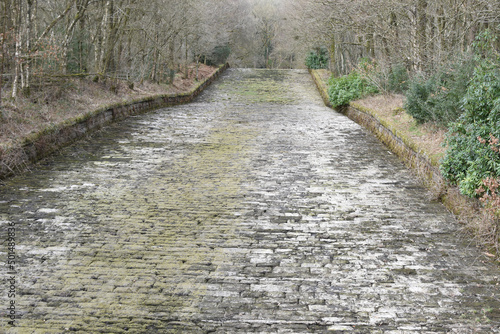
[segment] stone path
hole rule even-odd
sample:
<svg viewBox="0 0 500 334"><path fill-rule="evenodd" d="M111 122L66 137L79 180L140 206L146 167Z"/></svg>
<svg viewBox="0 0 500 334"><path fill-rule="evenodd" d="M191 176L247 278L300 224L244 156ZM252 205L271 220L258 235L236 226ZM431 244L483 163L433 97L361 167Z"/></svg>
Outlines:
<svg viewBox="0 0 500 334"><path fill-rule="evenodd" d="M174 107L128 119L64 151L29 174L8 180L0 189L0 228L3 241L13 227L16 263L7 267L8 246L5 241L0 253L3 282L0 333L468 333L500 333L499 268L489 264L478 250L469 246L458 225L441 204L432 202L402 164L369 134L347 118L323 106L307 71L232 70L191 104ZM15 306L15 328L8 325L11 301ZM13 287L16 296L7 296Z"/></svg>

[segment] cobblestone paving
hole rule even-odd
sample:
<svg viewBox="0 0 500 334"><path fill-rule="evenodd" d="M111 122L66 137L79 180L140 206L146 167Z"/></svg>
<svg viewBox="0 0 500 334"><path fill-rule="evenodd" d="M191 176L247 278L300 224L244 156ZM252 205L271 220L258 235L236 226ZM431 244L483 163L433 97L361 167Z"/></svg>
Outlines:
<svg viewBox="0 0 500 334"><path fill-rule="evenodd" d="M425 190L418 186L403 165L369 134L348 119L324 106L307 72L243 70L232 69L192 104L174 107L129 119L65 150L29 174L6 181L0 188L0 228L5 241L8 225L15 225L15 298L8 297L8 270L4 264L0 332L17 333L494 333L500 332L499 269L486 261L479 251L466 243L459 226L441 205L430 201ZM10 300L15 301L16 327L8 325ZM7 245L3 242L1 262L7 262Z"/></svg>

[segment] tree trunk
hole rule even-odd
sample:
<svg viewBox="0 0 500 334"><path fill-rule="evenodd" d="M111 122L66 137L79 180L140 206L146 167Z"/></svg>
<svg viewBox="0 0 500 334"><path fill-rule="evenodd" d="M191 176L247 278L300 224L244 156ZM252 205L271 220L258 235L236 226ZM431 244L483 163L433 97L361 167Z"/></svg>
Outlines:
<svg viewBox="0 0 500 334"><path fill-rule="evenodd" d="M439 49L442 54L446 54L447 52L447 46L445 34L446 25L446 21L444 9L442 5L438 7L437 16L437 32L439 37L438 40L439 41L438 46Z"/></svg>
<svg viewBox="0 0 500 334"><path fill-rule="evenodd" d="M157 77L158 68L158 64L159 52L156 46L153 50L153 60L151 74L151 78L150 76L151 81L156 82L158 81L158 75ZM155 32L155 45L158 45L159 33L157 32Z"/></svg>
<svg viewBox="0 0 500 334"><path fill-rule="evenodd" d="M196 57L196 81L199 81L199 57Z"/></svg>
<svg viewBox="0 0 500 334"><path fill-rule="evenodd" d="M3 110L3 105L2 101L3 93L2 89L3 85L3 76L5 72L5 67L6 49L7 45L6 41L7 37L7 15L11 12L9 7L10 3L8 0L4 0L3 3L3 12L1 25L2 29L1 34L1 54L2 58L0 68L0 108L2 111L1 116L4 117Z"/></svg>
<svg viewBox="0 0 500 334"><path fill-rule="evenodd" d="M112 66L113 54L113 40L114 18L114 0L107 0L105 7L105 12L102 23L102 36L103 34L102 42L100 59L99 63L99 73L104 74L109 71Z"/></svg>
<svg viewBox="0 0 500 334"><path fill-rule="evenodd" d="M24 57L25 57L25 61L22 67L24 70L24 78L22 88L24 95L29 96L30 92L30 76L31 54L30 56L33 24L34 19L33 14L33 6L36 0L27 0L27 11L26 16L27 20L26 35L26 46L25 50L26 50Z"/></svg>
<svg viewBox="0 0 500 334"><path fill-rule="evenodd" d="M186 33L185 40L185 73L184 77L187 79L189 75L188 62L188 36Z"/></svg>
<svg viewBox="0 0 500 334"><path fill-rule="evenodd" d="M21 69L21 64L22 58L21 60L22 36L21 18L22 12L22 5L21 0L16 0L15 5L13 9L15 22L15 33L14 31L16 41L15 42L14 66L15 70L13 83L12 88L12 98L16 99L18 95L18 89L20 76L22 72Z"/></svg>
<svg viewBox="0 0 500 334"><path fill-rule="evenodd" d="M365 35L365 39L366 43L365 42L366 53L368 57L369 58L373 60L374 58L375 60L375 40L374 36L373 29L370 28L368 34Z"/></svg>
<svg viewBox="0 0 500 334"><path fill-rule="evenodd" d="M82 17L80 18L78 47L78 69L80 73L86 73L88 69L87 66L87 58L85 54L84 53L84 44L86 21L85 16L86 15L82 14ZM83 9L82 13L85 13ZM88 0L87 2L87 7L88 5Z"/></svg>
<svg viewBox="0 0 500 334"><path fill-rule="evenodd" d="M169 77L170 83L173 83L173 79L175 74L175 35L172 35L171 38L169 45L169 61L168 59L169 67Z"/></svg>
<svg viewBox="0 0 500 334"><path fill-rule="evenodd" d="M329 57L329 68L331 71L335 71L336 65L336 39L334 34L332 33L330 40Z"/></svg>
<svg viewBox="0 0 500 334"><path fill-rule="evenodd" d="M417 28L416 32L417 52L416 66L418 71L423 71L427 65L427 38L426 34L427 24L427 0L418 0L416 12L417 16Z"/></svg>
<svg viewBox="0 0 500 334"><path fill-rule="evenodd" d="M438 38L437 31L438 31L437 26L437 19L434 15L429 19L430 25L430 31L428 49L429 53L433 56L432 57L431 61L433 69L438 63L439 65L441 57L440 51L437 45L438 43L436 42Z"/></svg>

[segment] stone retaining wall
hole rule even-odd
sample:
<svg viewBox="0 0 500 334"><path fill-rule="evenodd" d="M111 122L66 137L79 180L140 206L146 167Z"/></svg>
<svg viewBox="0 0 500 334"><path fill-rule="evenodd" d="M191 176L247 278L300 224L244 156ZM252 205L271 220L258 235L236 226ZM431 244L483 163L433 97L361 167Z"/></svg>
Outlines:
<svg viewBox="0 0 500 334"><path fill-rule="evenodd" d="M407 166L417 171L419 176L427 187L433 188L438 187L440 188L446 183L440 172L438 167L433 165L423 153L417 153L411 146L406 143L392 131L386 127L377 119L373 116L351 105L337 109L341 112L357 123L369 130L382 142L401 158Z"/></svg>
<svg viewBox="0 0 500 334"><path fill-rule="evenodd" d="M89 133L97 130L108 124L125 118L129 116L138 114L155 109L167 106L186 103L190 102L223 73L230 66L227 63L218 69L212 76L206 79L190 91L179 95L157 95L134 101L128 101L106 106L73 119L68 120L55 126L46 129L27 138L19 145L10 147L0 151L0 179L4 178L23 171L32 164L49 155L59 149L70 144Z"/></svg>
<svg viewBox="0 0 500 334"><path fill-rule="evenodd" d="M371 132L394 153L397 154L404 163L415 172L418 177L426 187L430 189L434 197L442 201L445 206L456 215L465 220L471 220L471 217L478 215L480 208L479 202L461 195L457 187L449 186L439 170L439 163L428 158L424 152L417 152L411 142L405 141L403 137L398 136L397 131L389 128L368 111L352 103L347 106L336 108L337 111L342 113ZM316 85L326 105L331 107L328 95L328 90L317 71L311 70L311 74Z"/></svg>
<svg viewBox="0 0 500 334"><path fill-rule="evenodd" d="M308 72L310 72L312 76L320 94L326 106L331 107L332 107L331 103L329 99L328 90L327 86L321 78L318 70L311 70Z"/></svg>

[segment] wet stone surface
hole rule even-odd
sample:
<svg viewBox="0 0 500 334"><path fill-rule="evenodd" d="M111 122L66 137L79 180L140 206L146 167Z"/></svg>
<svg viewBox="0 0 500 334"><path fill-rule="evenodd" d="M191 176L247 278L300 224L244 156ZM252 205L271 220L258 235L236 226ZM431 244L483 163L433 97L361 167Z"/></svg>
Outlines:
<svg viewBox="0 0 500 334"><path fill-rule="evenodd" d="M8 326L7 307L11 299L2 291L0 332L17 333L402 333L499 333L500 320L499 269L487 263L459 234L460 227L440 204L431 202L403 165L369 134L347 118L324 107L307 71L265 71L232 69L192 104L163 109L123 121L65 150L29 174L11 179L0 187L0 227L4 241L9 222L16 225L16 328ZM5 241L0 254L2 265L8 260ZM2 266L2 277L8 277L6 266Z"/></svg>

